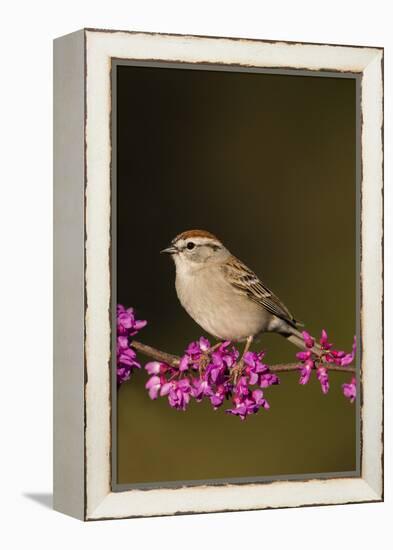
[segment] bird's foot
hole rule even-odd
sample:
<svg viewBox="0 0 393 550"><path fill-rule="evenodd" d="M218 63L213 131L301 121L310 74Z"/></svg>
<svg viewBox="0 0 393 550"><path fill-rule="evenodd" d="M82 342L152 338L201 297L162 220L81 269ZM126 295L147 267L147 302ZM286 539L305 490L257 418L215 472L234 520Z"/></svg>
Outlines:
<svg viewBox="0 0 393 550"><path fill-rule="evenodd" d="M210 362L212 353L223 343L219 342L206 351L202 353L200 357L198 366L199 370L199 375L201 376Z"/></svg>
<svg viewBox="0 0 393 550"><path fill-rule="evenodd" d="M245 359L241 358L232 369L231 375L233 383L236 385L238 381L242 375L244 369L245 363L244 365L244 360Z"/></svg>
<svg viewBox="0 0 393 550"><path fill-rule="evenodd" d="M205 352L200 356L199 361L198 367L199 371L199 375L201 376L205 370L207 366L210 362L210 352Z"/></svg>

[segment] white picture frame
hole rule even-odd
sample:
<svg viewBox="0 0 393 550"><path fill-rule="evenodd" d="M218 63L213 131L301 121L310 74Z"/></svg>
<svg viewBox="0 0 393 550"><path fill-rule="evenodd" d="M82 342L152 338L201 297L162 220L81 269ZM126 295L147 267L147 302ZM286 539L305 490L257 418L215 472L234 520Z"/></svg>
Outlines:
<svg viewBox="0 0 393 550"><path fill-rule="evenodd" d="M187 36L85 29L54 40L54 176L55 196L54 271L55 275L54 384L54 506L56 510L84 520L149 516L379 501L383 499L383 137L383 48L278 42L214 37ZM358 73L361 84L360 104L361 120L361 181L360 186L361 240L361 363L360 370L361 460L359 477L305 480L279 480L266 483L227 484L222 486L201 485L177 488L138 488L114 493L111 482L111 284L110 256L111 236L111 65L113 58L162 63L213 64L241 67L299 71Z"/></svg>

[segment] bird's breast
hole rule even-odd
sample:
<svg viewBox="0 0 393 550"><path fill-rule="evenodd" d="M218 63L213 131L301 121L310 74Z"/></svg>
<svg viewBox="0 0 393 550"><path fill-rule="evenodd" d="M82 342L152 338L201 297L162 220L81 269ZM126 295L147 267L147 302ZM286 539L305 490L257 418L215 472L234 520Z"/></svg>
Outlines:
<svg viewBox="0 0 393 550"><path fill-rule="evenodd" d="M266 311L253 302L245 295L238 292L225 277L223 273L217 266L212 269L207 268L192 272L176 272L176 289L178 297L182 305L190 316L207 332L219 339L238 341L244 340L249 336L266 330L270 317Z"/></svg>

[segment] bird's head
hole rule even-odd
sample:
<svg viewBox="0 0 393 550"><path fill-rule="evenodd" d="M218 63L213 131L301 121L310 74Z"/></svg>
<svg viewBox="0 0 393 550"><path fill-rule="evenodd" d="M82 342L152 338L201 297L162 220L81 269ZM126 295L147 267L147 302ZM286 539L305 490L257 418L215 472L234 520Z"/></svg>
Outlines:
<svg viewBox="0 0 393 550"><path fill-rule="evenodd" d="M176 236L172 241L169 247L161 251L161 253L166 253L171 255L175 263L177 269L181 268L189 270L198 269L206 265L222 262L229 254L228 250L224 246L220 240L212 234L204 230L188 230Z"/></svg>

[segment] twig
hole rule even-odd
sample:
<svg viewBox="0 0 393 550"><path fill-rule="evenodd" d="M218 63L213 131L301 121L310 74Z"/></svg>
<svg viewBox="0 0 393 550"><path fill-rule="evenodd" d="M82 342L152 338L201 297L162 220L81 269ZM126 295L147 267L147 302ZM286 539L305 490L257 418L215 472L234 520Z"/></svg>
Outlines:
<svg viewBox="0 0 393 550"><path fill-rule="evenodd" d="M291 371L298 370L300 363L289 363L287 364L278 364L270 366L269 365L269 369L273 372L286 372ZM334 364L328 363L323 363L323 367L327 368L328 370L340 372L351 373L356 373L355 367L345 366L339 366Z"/></svg>
<svg viewBox="0 0 393 550"><path fill-rule="evenodd" d="M168 353L157 349L137 341L133 340L131 346L144 355L157 361L164 362L174 367L178 366L180 361L180 357ZM297 371L299 368L299 363L291 363L287 364L278 364L269 366L270 372L284 372ZM347 373L355 373L355 367L347 366L340 366L328 363L322 365L332 371Z"/></svg>
<svg viewBox="0 0 393 550"><path fill-rule="evenodd" d="M134 349L138 351L144 355L153 359L157 361L164 362L174 367L178 366L180 362L180 357L176 356L160 350L158 350L152 347L137 341L132 340L131 345Z"/></svg>

